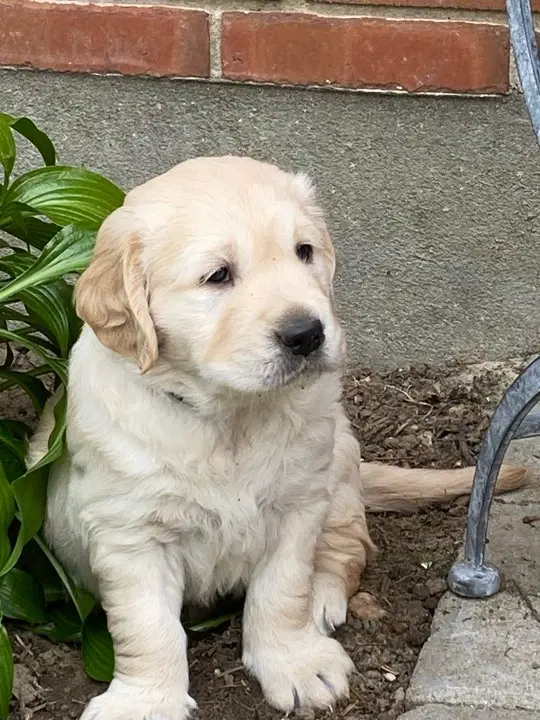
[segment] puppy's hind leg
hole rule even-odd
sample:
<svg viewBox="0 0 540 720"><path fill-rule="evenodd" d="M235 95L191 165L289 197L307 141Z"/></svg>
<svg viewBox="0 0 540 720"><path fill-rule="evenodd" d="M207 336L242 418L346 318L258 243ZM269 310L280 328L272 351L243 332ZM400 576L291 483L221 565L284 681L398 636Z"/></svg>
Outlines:
<svg viewBox="0 0 540 720"><path fill-rule="evenodd" d="M313 611L315 623L321 632L329 634L346 621L348 600L359 590L361 576L367 564L375 554L375 547L370 538L366 521L362 486L360 478L360 451L358 443L349 430L348 422L344 418L337 432L333 471L338 476L339 480L333 491L332 502L316 547L313 587Z"/></svg>

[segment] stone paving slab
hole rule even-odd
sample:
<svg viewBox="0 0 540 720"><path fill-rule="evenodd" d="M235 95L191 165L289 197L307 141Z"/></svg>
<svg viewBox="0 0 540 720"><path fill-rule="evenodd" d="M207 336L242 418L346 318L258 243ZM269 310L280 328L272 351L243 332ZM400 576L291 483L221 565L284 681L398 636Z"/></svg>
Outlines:
<svg viewBox="0 0 540 720"><path fill-rule="evenodd" d="M498 566L503 572L506 589L513 593L512 582L518 584L520 592L540 596L540 503L529 503L525 505L510 503L500 503L497 498L492 507L490 516L489 533L489 541L486 552L487 560ZM539 518L535 522L532 518Z"/></svg>
<svg viewBox="0 0 540 720"><path fill-rule="evenodd" d="M501 709L483 709L472 707L450 707L442 705L427 705L408 712L399 716L399 720L540 720L540 712L535 712Z"/></svg>
<svg viewBox="0 0 540 720"><path fill-rule="evenodd" d="M432 634L422 650L407 696L408 706L415 706L433 704L470 705L483 707L523 709L540 711L540 622L536 619L540 610L540 600L525 598L505 592L487 600L467 600L448 594L442 599L433 621Z"/></svg>
<svg viewBox="0 0 540 720"><path fill-rule="evenodd" d="M497 501L503 504L508 503L512 504L525 505L530 502L540 502L540 492L539 488L540 480L540 438L528 438L526 439L513 441L510 445L505 456L505 462L510 464L519 465L523 465L529 468L532 474L532 487L507 494L498 497ZM536 406L535 411L540 413L540 407Z"/></svg>
<svg viewBox="0 0 540 720"><path fill-rule="evenodd" d="M512 443L505 459L509 463L526 465L533 471L533 484L530 488L496 498L491 510L486 558L500 567L504 574L503 592L488 600L465 600L447 592L435 613L431 636L422 650L407 695L407 707L415 708L401 716L399 720L540 720L540 522L532 519L540 516L540 438L534 438Z"/></svg>

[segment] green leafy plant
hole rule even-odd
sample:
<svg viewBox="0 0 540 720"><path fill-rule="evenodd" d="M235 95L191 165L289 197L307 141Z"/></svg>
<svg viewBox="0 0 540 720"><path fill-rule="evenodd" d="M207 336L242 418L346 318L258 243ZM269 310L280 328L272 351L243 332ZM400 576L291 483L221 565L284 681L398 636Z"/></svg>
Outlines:
<svg viewBox="0 0 540 720"><path fill-rule="evenodd" d="M0 188L0 326L3 362L0 366L0 393L17 388L26 393L38 416L50 396L56 392L55 423L47 455L31 468L26 468L25 459L31 428L21 420L0 419L0 719L7 718L13 682L13 657L5 621L20 623L54 640L82 642L85 668L92 678L109 681L113 667L113 653L103 614L92 597L78 590L44 543L40 534L45 512L46 487L50 465L62 455L65 446L67 358L80 330L80 322L73 309L71 277L85 269L91 257L97 230L106 216L123 203L124 193L111 181L85 169L57 164L56 150L50 139L29 118L16 118L0 112L0 165L4 172ZM41 156L42 166L12 179L19 141L31 143Z"/></svg>
<svg viewBox="0 0 540 720"><path fill-rule="evenodd" d="M92 255L96 234L103 220L124 201L124 192L106 178L85 169L58 165L55 147L47 135L28 118L16 118L0 112L0 167L4 171L0 188L0 306L0 394L18 389L26 394L39 417L48 399L55 395L55 425L49 441L48 453L34 467L26 468L25 459L32 428L19 420L0 418L0 720L7 720L13 682L13 655L5 622L17 623L55 641L78 642L82 644L82 659L87 673L95 680L110 681L114 666L113 650L104 614L94 598L76 588L71 579L42 540L41 531L45 513L47 481L51 465L65 451L67 360L81 326L72 306L72 278L85 269ZM28 141L41 156L42 166L12 179L19 141ZM193 634L211 631L237 615L232 613L187 626ZM34 362L27 363L28 353Z"/></svg>

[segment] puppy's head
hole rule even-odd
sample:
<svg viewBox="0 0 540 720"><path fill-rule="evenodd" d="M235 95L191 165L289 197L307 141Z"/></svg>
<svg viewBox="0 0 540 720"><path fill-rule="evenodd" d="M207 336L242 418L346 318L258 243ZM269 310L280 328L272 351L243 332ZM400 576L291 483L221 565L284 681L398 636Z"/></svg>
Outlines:
<svg viewBox="0 0 540 720"><path fill-rule="evenodd" d="M344 339L333 309L332 282L335 266L334 250L310 183L304 175L289 175L274 167L245 158L225 157L190 160L129 193L123 207L113 213L101 227L92 264L80 278L76 291L77 312L106 346L123 355L136 359L144 373L161 362L214 385L253 393L286 384L301 376L308 376L339 367L344 356Z"/></svg>

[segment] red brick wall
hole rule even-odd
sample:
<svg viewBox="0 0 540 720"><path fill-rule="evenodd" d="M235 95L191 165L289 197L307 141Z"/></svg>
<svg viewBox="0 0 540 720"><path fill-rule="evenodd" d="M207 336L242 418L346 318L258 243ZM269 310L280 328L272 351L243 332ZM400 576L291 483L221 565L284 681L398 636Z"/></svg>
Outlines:
<svg viewBox="0 0 540 720"><path fill-rule="evenodd" d="M509 43L503 0L244 0L167 0L163 3L110 0L100 4L65 0L0 0L0 65L77 72L116 73L234 81L392 91L479 94L506 93L509 88ZM540 9L540 0L533 0L534 6Z"/></svg>

